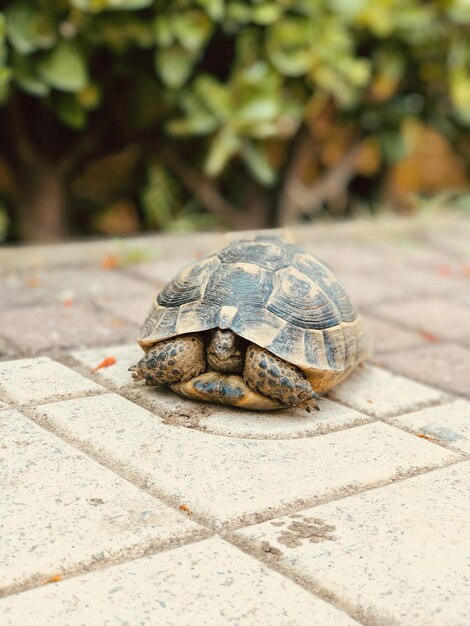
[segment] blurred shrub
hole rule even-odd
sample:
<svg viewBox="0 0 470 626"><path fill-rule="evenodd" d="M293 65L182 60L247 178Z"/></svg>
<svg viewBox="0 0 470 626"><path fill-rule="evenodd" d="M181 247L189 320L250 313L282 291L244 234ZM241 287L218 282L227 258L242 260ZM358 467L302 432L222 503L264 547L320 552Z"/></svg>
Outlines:
<svg viewBox="0 0 470 626"><path fill-rule="evenodd" d="M409 195L468 187L470 104L470 5L468 0L251 0L14 0L0 3L0 206L8 207L11 237L31 239L57 238L71 232L131 232L141 227L189 229L224 224L234 227L263 226L310 218L318 213L350 213L356 199L371 206L387 197L406 210L410 205Z"/></svg>

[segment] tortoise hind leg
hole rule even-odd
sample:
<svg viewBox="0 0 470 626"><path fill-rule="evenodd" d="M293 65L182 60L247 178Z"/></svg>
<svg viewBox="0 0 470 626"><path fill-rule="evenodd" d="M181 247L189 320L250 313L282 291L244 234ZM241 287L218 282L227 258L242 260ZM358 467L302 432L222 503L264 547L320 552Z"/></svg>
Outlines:
<svg viewBox="0 0 470 626"><path fill-rule="evenodd" d="M299 368L283 360L269 352L251 343L247 349L244 372L244 379L247 385L254 390L271 398L276 398L284 404L290 406L298 406L309 411L311 406L317 408L316 401L319 397L315 392Z"/></svg>
<svg viewBox="0 0 470 626"><path fill-rule="evenodd" d="M135 380L145 379L148 384L153 385L169 384L182 381L187 381L204 372L206 365L205 352L203 340L197 334L189 334L176 337L162 341L153 346L136 365L130 368Z"/></svg>

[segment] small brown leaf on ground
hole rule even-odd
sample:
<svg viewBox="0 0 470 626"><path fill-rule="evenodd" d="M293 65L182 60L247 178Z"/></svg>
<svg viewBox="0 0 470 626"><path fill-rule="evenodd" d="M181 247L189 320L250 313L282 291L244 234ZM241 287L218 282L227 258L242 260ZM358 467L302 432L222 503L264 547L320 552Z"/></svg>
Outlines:
<svg viewBox="0 0 470 626"><path fill-rule="evenodd" d="M124 321L120 319L116 318L111 321L111 322L114 327L120 327L124 326Z"/></svg>
<svg viewBox="0 0 470 626"><path fill-rule="evenodd" d="M63 300L63 306L66 307L71 307L73 304L73 299L71 298L67 298Z"/></svg>
<svg viewBox="0 0 470 626"><path fill-rule="evenodd" d="M470 278L470 264L469 264L462 266L462 272L464 276Z"/></svg>
<svg viewBox="0 0 470 626"><path fill-rule="evenodd" d="M439 340L438 336L430 332L425 330L421 330L419 333L422 338L429 342L435 343L439 342Z"/></svg>
<svg viewBox="0 0 470 626"><path fill-rule="evenodd" d="M450 266L446 265L440 265L439 267L438 265L437 271L440 276L450 276L452 273L452 269Z"/></svg>
<svg viewBox="0 0 470 626"><path fill-rule="evenodd" d="M31 288L35 288L39 286L40 282L40 281L37 277L33 276L26 279L26 285Z"/></svg>
<svg viewBox="0 0 470 626"><path fill-rule="evenodd" d="M179 506L179 508L180 510L186 512L190 515L192 514L192 512L190 508L187 505L183 504Z"/></svg>
<svg viewBox="0 0 470 626"><path fill-rule="evenodd" d="M425 434L426 433L419 432L421 433L417 433L417 435L420 439L421 438L428 440L432 442L436 441L436 438Z"/></svg>
<svg viewBox="0 0 470 626"><path fill-rule="evenodd" d="M103 368L105 368L114 365L116 362L116 358L111 356L112 357L107 357L96 366L92 368L92 372L95 372Z"/></svg>
<svg viewBox="0 0 470 626"><path fill-rule="evenodd" d="M103 269L114 269L119 266L119 261L116 255L110 254L103 258L101 265Z"/></svg>
<svg viewBox="0 0 470 626"><path fill-rule="evenodd" d="M58 575L54 575L45 581L43 584L47 584L61 581L62 579L62 577Z"/></svg>

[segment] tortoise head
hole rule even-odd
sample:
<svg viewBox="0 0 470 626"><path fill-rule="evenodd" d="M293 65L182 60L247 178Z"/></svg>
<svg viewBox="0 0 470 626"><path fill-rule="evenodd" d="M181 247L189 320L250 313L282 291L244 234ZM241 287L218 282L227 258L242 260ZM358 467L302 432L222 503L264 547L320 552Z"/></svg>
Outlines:
<svg viewBox="0 0 470 626"><path fill-rule="evenodd" d="M235 373L239 373L243 370L244 358L244 351L243 340L229 329L223 329L217 328L212 331L209 343L207 349L207 360L210 367L217 371Z"/></svg>

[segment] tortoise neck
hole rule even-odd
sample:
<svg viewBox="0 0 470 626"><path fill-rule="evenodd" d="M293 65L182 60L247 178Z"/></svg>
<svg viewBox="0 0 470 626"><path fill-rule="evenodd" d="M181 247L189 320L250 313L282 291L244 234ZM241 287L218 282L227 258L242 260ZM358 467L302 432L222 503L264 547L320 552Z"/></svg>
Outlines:
<svg viewBox="0 0 470 626"><path fill-rule="evenodd" d="M246 350L243 340L229 329L223 329L217 328L212 331L207 350L207 359L210 369L217 371L229 373L241 373L243 369Z"/></svg>

